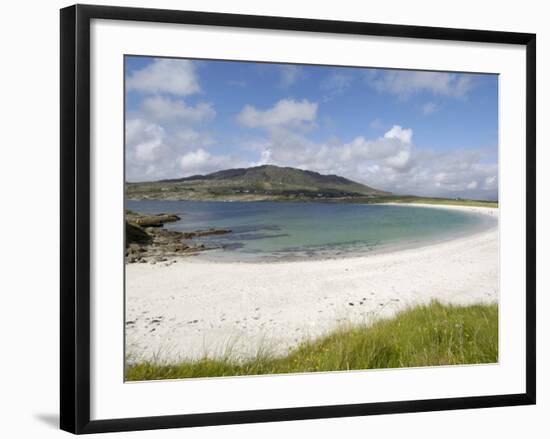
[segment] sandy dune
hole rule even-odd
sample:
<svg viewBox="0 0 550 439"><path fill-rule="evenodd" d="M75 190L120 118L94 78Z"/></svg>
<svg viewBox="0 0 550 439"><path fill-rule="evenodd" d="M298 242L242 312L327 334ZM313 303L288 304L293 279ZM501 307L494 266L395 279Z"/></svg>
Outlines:
<svg viewBox="0 0 550 439"><path fill-rule="evenodd" d="M214 263L188 258L169 265L131 264L126 267L126 319L127 353L130 359L151 359L175 361L179 358L196 358L205 354L214 355L230 352L237 356L253 355L261 348L282 354L305 338L319 336L340 325L368 321L377 316L389 316L406 306L427 302L432 299L459 304L496 301L498 297L498 232L496 228L465 237L418 248L351 258L316 261L266 263ZM460 209L498 217L498 209L471 207L437 206L437 208Z"/></svg>

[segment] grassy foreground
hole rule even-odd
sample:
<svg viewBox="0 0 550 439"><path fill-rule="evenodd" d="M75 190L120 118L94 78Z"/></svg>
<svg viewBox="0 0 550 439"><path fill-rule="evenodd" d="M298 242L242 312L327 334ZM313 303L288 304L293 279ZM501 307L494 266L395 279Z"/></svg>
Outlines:
<svg viewBox="0 0 550 439"><path fill-rule="evenodd" d="M126 368L126 380L132 381L249 375L370 369L486 363L498 362L498 308L497 304L462 306L443 305L437 302L433 302L428 305L418 306L397 314L394 318L379 321L369 326L356 326L340 329L323 338L303 343L286 356L277 357L262 353L251 359L241 362L226 358L217 359L207 358L175 364L160 364L145 362L131 365Z"/></svg>

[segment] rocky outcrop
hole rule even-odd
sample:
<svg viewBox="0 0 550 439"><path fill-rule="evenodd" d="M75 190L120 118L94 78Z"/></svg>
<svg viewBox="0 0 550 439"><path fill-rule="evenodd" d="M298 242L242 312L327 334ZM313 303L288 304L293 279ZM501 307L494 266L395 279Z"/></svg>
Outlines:
<svg viewBox="0 0 550 439"><path fill-rule="evenodd" d="M126 247L134 243L139 244L146 244L151 242L152 240L151 236L144 231L140 226L126 221L126 227L125 225L126 235Z"/></svg>
<svg viewBox="0 0 550 439"><path fill-rule="evenodd" d="M189 232L183 232L183 238L186 239L190 239L196 237L201 237L211 235L217 235L226 234L231 232L231 230L225 229L216 229L212 228L210 229L204 230L200 230Z"/></svg>
<svg viewBox="0 0 550 439"><path fill-rule="evenodd" d="M165 223L175 222L181 219L180 217L174 214L167 214L163 213L157 214L141 214L126 210L126 220L131 223L135 224L142 227L163 227Z"/></svg>
<svg viewBox="0 0 550 439"><path fill-rule="evenodd" d="M138 213L126 211L126 263L151 263L164 262L176 257L192 255L202 251L218 248L213 246L207 246L202 243L192 243L188 241L194 238L229 233L229 229L211 229L188 232L182 232L164 229L164 223L176 221L180 219L177 215L166 214L152 215L142 215Z"/></svg>

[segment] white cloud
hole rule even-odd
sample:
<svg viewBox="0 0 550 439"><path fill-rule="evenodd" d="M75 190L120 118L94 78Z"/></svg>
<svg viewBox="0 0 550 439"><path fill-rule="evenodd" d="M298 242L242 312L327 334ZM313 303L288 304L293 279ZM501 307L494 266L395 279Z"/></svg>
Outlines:
<svg viewBox="0 0 550 439"><path fill-rule="evenodd" d="M126 177L128 181L141 181L180 177L190 175L198 170L209 169L218 165L227 164L230 168L231 162L216 162L216 157L209 154L206 163L201 164L204 154L215 142L207 132L196 129L192 126L200 121L195 117L188 117L182 118L176 123L160 122L151 117L147 112L143 111L141 113L130 115L126 122ZM182 168L181 163L187 163L187 172ZM163 115L154 113L158 117ZM195 155L189 155L192 151ZM181 110L180 106L175 107Z"/></svg>
<svg viewBox="0 0 550 439"><path fill-rule="evenodd" d="M193 62L188 60L176 59L157 59L142 69L132 72L126 80L126 87L129 91L134 90L149 93L169 93L181 96L191 95L200 91L198 79Z"/></svg>
<svg viewBox="0 0 550 439"><path fill-rule="evenodd" d="M200 118L182 118L176 123L160 123L150 118L146 112L130 115L126 122L126 177L128 181L144 181L183 177L212 172L219 169L230 168L249 165L243 159L223 152L212 152L217 145L215 141L207 131L195 127Z"/></svg>
<svg viewBox="0 0 550 439"><path fill-rule="evenodd" d="M128 181L142 181L181 177L199 173L206 173L223 168L248 165L242 159L222 152L214 153L215 141L204 126L198 127L215 117L216 113L212 105L202 101L191 106L180 97L200 92L199 79L192 61L159 59L142 69L134 72L126 80L128 90L136 90L149 95L142 97L139 107L126 115L126 177ZM177 96L166 96L170 94Z"/></svg>
<svg viewBox="0 0 550 439"><path fill-rule="evenodd" d="M409 163L411 158L411 152L406 149L399 151L396 155L389 157L384 160L384 164L389 167L395 169L405 169Z"/></svg>
<svg viewBox="0 0 550 439"><path fill-rule="evenodd" d="M196 169L202 168L213 156L202 148L185 154L179 159L180 167L186 171L192 171Z"/></svg>
<svg viewBox="0 0 550 439"><path fill-rule="evenodd" d="M165 143L165 131L160 125L141 119L131 119L126 121L126 144L125 148L126 164L126 176L128 180L132 181L136 179L148 179L155 176L160 164L163 160L163 156L167 153L167 147Z"/></svg>
<svg viewBox="0 0 550 439"><path fill-rule="evenodd" d="M158 150L162 147L162 140L157 138L142 142L136 146L136 156L140 159L146 161L152 161L156 159Z"/></svg>
<svg viewBox="0 0 550 439"><path fill-rule="evenodd" d="M237 121L243 126L251 128L259 128L274 129L280 127L303 127L314 121L316 116L318 105L305 99L301 101L296 101L292 99L284 99L277 102L274 107L266 110L259 110L252 106L248 105L244 107L237 117Z"/></svg>
<svg viewBox="0 0 550 439"><path fill-rule="evenodd" d="M186 153L177 160L180 168L180 175L187 176L198 174L207 174L218 170L239 167L246 167L251 165L239 158L223 155L214 155L204 149L200 148L199 149Z"/></svg>
<svg viewBox="0 0 550 439"><path fill-rule="evenodd" d="M367 82L378 91L389 93L404 99L421 92L429 92L435 95L439 95L456 98L464 98L475 85L471 76L464 74L447 73L441 72L411 71L389 70L391 71L370 71L366 77Z"/></svg>
<svg viewBox="0 0 550 439"><path fill-rule="evenodd" d="M298 66L292 65L283 65L279 67L280 77L280 86L283 88L287 88L291 86L299 80L304 77L304 73L302 68Z"/></svg>
<svg viewBox="0 0 550 439"><path fill-rule="evenodd" d="M189 126L165 128L157 123L142 119L137 118L126 120L126 177L128 181L142 181L181 177L212 172L221 169L249 165L241 158L222 153L214 154L211 150L215 145L214 141L207 133L196 130Z"/></svg>
<svg viewBox="0 0 550 439"><path fill-rule="evenodd" d="M271 162L271 151L268 149L264 149L266 150L262 150L261 153L260 159L257 164L254 165L257 166L267 164Z"/></svg>
<svg viewBox="0 0 550 439"><path fill-rule="evenodd" d="M129 148L129 152L135 156L138 160L150 162L158 158L158 154L162 148L164 135L164 131L162 127L156 124L137 119L138 120L130 120L126 125L126 141Z"/></svg>
<svg viewBox="0 0 550 439"><path fill-rule="evenodd" d="M333 145L334 155L344 162L356 163L360 161L385 160L386 166L393 167L404 167L410 155L408 152L411 146L412 129L404 129L396 125L391 128L383 137L371 140L367 140L361 136L357 137L349 143Z"/></svg>
<svg viewBox="0 0 550 439"><path fill-rule="evenodd" d="M199 103L194 106L187 106L183 100L175 100L168 97L158 96L152 96L144 99L141 104L141 109L147 116L156 121L165 122L169 122L173 121L193 123L200 122L214 117L216 113L210 104L206 103Z"/></svg>
<svg viewBox="0 0 550 439"><path fill-rule="evenodd" d="M413 134L412 129L404 129L398 125L394 125L389 131L384 134L384 138L389 139L397 139L406 144L411 144L412 134Z"/></svg>

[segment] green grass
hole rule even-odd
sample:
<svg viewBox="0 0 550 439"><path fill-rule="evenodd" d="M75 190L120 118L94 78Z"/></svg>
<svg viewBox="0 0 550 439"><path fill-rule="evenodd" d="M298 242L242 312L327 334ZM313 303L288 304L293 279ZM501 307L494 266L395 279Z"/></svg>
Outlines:
<svg viewBox="0 0 550 439"><path fill-rule="evenodd" d="M277 357L264 352L253 358L240 362L230 358L205 358L173 364L161 364L153 362L145 362L129 365L126 369L126 379L132 381L249 375L332 371L469 364L494 363L498 361L498 308L497 304L462 306L443 305L437 302L404 310L391 319L380 320L369 326L356 326L338 329L328 336L301 344L287 356Z"/></svg>

